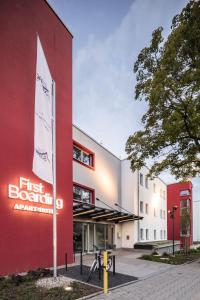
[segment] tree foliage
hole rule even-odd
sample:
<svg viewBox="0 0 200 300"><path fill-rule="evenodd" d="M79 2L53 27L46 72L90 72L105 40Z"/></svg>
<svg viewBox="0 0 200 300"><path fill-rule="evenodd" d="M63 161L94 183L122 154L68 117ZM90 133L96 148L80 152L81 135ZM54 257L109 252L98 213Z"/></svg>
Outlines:
<svg viewBox="0 0 200 300"><path fill-rule="evenodd" d="M196 1L190 1L180 14L175 16L172 21L171 31L166 40L162 36L163 28L159 26L152 34L152 38L149 46L141 50L134 65L134 71L136 75L135 100L145 100L147 104L147 110L142 118L143 129L134 133L128 140L126 144L126 151L131 162L131 167L133 171L144 166L147 159L153 160L153 164L148 175L152 177L157 175L162 171L166 169L170 170L172 174L179 178L185 179L195 175L200 172L200 0Z"/></svg>

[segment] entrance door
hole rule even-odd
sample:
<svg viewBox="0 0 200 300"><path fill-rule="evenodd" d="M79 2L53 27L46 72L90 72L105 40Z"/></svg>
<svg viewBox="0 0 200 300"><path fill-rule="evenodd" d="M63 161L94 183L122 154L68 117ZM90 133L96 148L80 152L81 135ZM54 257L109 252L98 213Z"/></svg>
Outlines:
<svg viewBox="0 0 200 300"><path fill-rule="evenodd" d="M74 222L74 250L76 251L91 252L96 251L95 245L98 249L111 249L113 246L113 226L105 224L84 223L78 222Z"/></svg>

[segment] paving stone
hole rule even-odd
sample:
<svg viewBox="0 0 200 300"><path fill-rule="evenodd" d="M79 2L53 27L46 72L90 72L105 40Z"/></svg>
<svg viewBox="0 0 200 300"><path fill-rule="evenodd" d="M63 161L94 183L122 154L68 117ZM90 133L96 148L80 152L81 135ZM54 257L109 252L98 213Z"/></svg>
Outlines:
<svg viewBox="0 0 200 300"><path fill-rule="evenodd" d="M199 261L192 263L174 267L159 274L152 275L152 276L131 284L111 291L108 295L100 295L95 297L95 300L113 300L111 299L120 300L135 300L196 300L200 300L200 265Z"/></svg>

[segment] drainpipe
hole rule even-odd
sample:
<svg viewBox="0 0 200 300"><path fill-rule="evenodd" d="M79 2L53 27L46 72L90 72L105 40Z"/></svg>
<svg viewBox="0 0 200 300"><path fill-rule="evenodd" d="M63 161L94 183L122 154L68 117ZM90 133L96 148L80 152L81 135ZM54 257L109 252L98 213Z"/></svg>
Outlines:
<svg viewBox="0 0 200 300"><path fill-rule="evenodd" d="M140 202L139 204L140 200L139 185L139 170L137 170L137 193L138 207L138 216L139 218L140 212ZM140 220L138 219L138 242L140 242Z"/></svg>

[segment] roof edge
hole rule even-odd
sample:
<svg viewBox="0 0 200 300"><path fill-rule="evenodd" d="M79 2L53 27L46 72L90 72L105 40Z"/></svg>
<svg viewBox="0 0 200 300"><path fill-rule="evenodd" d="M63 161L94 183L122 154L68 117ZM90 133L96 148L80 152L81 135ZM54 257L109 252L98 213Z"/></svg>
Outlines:
<svg viewBox="0 0 200 300"><path fill-rule="evenodd" d="M44 1L46 4L52 11L53 12L60 22L65 28L71 36L73 39L73 34L71 32L59 16L51 5L48 1L49 0L44 0Z"/></svg>

